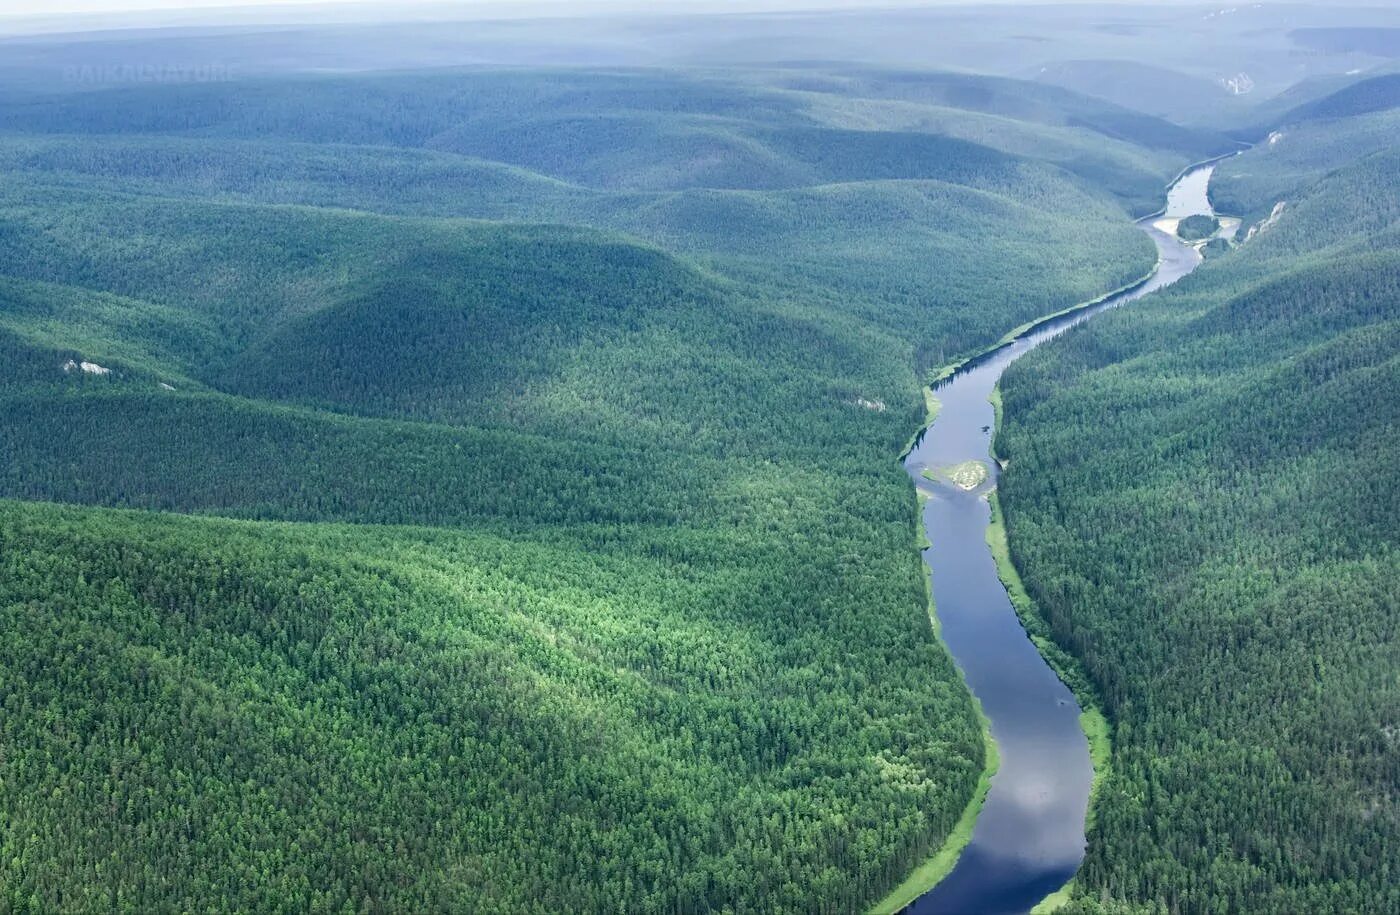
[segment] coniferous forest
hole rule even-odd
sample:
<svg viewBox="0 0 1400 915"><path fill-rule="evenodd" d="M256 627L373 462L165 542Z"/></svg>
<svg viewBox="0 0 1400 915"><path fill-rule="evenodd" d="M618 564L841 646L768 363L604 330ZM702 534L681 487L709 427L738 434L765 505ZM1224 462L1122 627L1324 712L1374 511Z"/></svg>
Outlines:
<svg viewBox="0 0 1400 915"><path fill-rule="evenodd" d="M1400 707L1397 575L1400 372L1400 155L1393 149L1359 157L1291 197L1273 226L1130 313L1113 314L1016 365L1004 379L1005 426L997 445L1008 464L1001 491L1015 562L1056 639L1084 663L1117 726L1111 768L1100 794L1076 911L1392 911L1400 904L1396 878L1400 823L1394 802L1400 774L1394 719ZM1225 166L1226 174L1253 171L1268 152L1260 148Z"/></svg>
<svg viewBox="0 0 1400 915"><path fill-rule="evenodd" d="M898 458L930 414L929 383L1029 323L1136 282L1154 269L1155 245L1135 222L1162 208L1166 186L1191 164L1223 156L1209 187L1217 213L1242 221L1232 240L1198 218L1181 236L1204 244L1205 263L1174 286L1097 317L1016 362L1001 382L998 501L1028 620L1110 724L1080 872L1047 906L1068 913L1380 913L1400 910L1400 439L1400 172L1395 14L1302 6L1214 20L1196 8L986 6L959 9L453 17L327 9L325 22L281 10L165 27L142 19L0 20L0 912L857 912L870 910L926 862L957 858L994 762L983 717L941 635L921 552L920 501Z"/></svg>

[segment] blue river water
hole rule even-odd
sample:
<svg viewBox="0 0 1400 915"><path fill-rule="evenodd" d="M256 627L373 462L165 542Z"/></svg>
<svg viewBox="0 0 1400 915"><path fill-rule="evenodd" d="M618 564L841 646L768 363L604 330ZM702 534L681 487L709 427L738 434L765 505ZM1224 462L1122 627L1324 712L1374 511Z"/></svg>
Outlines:
<svg viewBox="0 0 1400 915"><path fill-rule="evenodd" d="M994 412L989 397L1006 367L1028 351L1109 308L1118 307L1182 278L1202 261L1197 251L1155 227L1151 218L1137 224L1156 244L1160 259L1155 273L1144 283L1087 308L1042 323L1006 345L971 362L935 389L942 408L905 459L906 469L924 494L923 523L931 546L924 554L931 573L934 600L943 638L989 720L1001 761L971 839L951 874L905 910L916 915L1019 915L1065 884L1080 866L1085 850L1084 824L1092 773L1086 738L1079 723L1080 707L1026 636L1000 580L985 537L991 514L986 495L996 484L998 468L990 456ZM1206 193L1213 164L1190 170L1171 187L1162 220L1212 212ZM954 466L969 460L982 461L989 471L986 482L969 492L947 481L927 481L920 472Z"/></svg>

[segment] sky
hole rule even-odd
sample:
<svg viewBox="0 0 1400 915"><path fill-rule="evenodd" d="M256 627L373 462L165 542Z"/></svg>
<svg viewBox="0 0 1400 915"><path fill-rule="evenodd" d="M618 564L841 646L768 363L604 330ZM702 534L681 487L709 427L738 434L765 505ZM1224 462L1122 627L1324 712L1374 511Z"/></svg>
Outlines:
<svg viewBox="0 0 1400 915"><path fill-rule="evenodd" d="M67 13L113 13L154 10L176 11L236 7L268 7L293 8L300 6L326 5L327 0L0 0L0 15L53 15ZM740 3L697 0L683 0L678 6L717 8L733 7L782 8L801 8L934 5L956 3L988 3L996 0L749 0ZM561 7L567 5L562 2L549 3L526 0L439 0L437 5L497 10L508 7ZM586 5L593 7L656 8L661 4L654 0L594 0ZM376 0L332 0L337 5L376 5ZM1000 2L1027 2L1027 0L1000 0Z"/></svg>
<svg viewBox="0 0 1400 915"><path fill-rule="evenodd" d="M945 5L994 5L1081 2L1085 0L0 0L0 37L141 27L238 25L318 22L327 24L385 21L407 22L422 21L585 16L616 13L757 12L876 7L921 7ZM1126 4L1201 4L1212 0L1086 0L1091 2ZM1362 5L1396 0L1358 0Z"/></svg>
<svg viewBox="0 0 1400 915"><path fill-rule="evenodd" d="M64 13L102 13L160 9L165 10L175 10L237 6L288 6L300 3L304 6L308 0L5 0L2 11L7 15L50 15Z"/></svg>
<svg viewBox="0 0 1400 915"><path fill-rule="evenodd" d="M826 8L921 6L998 2L1061 2L1065 0L0 0L0 34L79 30L115 27L266 22L424 20L440 19L445 11L460 19L587 15L609 12L651 12L810 10Z"/></svg>
<svg viewBox="0 0 1400 915"><path fill-rule="evenodd" d="M289 7L326 4L327 0L5 0L2 5L4 14L15 15L73 13L101 13L158 10L187 10L234 7ZM467 1L453 3L443 0L444 6L481 7L522 6L526 4L509 0L489 0L485 2L473 2ZM356 4L364 5L372 4L375 0L334 0L337 5ZM615 3L619 6L633 6L644 5L639 3ZM846 5L860 5L860 0L847 0Z"/></svg>

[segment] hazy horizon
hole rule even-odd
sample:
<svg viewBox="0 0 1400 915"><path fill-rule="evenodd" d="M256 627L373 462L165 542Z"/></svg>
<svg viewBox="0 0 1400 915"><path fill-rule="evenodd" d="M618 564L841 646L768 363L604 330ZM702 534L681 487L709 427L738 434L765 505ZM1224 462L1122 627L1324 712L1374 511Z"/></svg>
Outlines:
<svg viewBox="0 0 1400 915"><path fill-rule="evenodd" d="M394 12L407 8L451 10L455 12L525 10L618 10L660 12L656 5L636 0L590 0L584 3L570 3L554 0L420 0L410 4L392 4L379 0L241 0L235 3L224 0L62 0L57 4L44 0L13 0L9 7L0 16L45 16L91 14L133 14L167 12L211 12L277 8L338 7L382 8ZM736 3L720 3L701 0L678 0L665 6L679 10L783 9L790 10L869 7L874 8L965 5L1018 5L1022 3L1050 3L1064 0L910 0L752 0Z"/></svg>
<svg viewBox="0 0 1400 915"><path fill-rule="evenodd" d="M510 13L573 14L617 11L658 13L706 11L719 12L789 11L869 8L873 9L962 6L1083 5L1069 0L743 0L726 3L709 0L673 0L662 8L642 0L588 0L579 4L556 0L419 0L406 4L386 3L382 0L208 0L57 0L11 0L8 10L0 11L0 19L51 18L70 16L130 16L228 13L236 18L273 11L285 13L303 12L310 8L337 9L347 13L367 13L379 8L392 17L450 11L455 15L483 12L495 15ZM1090 0L1089 5L1169 6L1205 5L1204 0L1120 0L1107 2Z"/></svg>

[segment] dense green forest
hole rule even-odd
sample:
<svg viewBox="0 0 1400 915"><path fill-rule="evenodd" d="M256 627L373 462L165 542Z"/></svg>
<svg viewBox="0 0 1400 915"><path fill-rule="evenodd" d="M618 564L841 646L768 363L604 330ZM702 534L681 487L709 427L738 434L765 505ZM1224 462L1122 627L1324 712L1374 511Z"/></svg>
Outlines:
<svg viewBox="0 0 1400 915"><path fill-rule="evenodd" d="M1116 725L1112 774L1102 788L1072 912L1366 911L1398 908L1395 542L1396 193L1394 81L1343 34L1304 56L1286 29L1331 25L1333 11L1298 7L1283 26L1252 8L1209 23L1195 10L982 9L387 23L338 22L330 4L323 24L17 35L0 31L0 912L843 912L863 911L943 849L989 768L984 723L933 624L914 493L896 457L926 417L923 383L1017 327L1142 278L1155 247L1131 221L1161 207L1164 184L1187 164L1260 143L1221 167L1211 197L1251 226L1181 287L1047 347L1007 377L1004 493L1013 554L1055 640L1082 660ZM1255 76L1262 98L1235 94L1203 42Z"/></svg>
<svg viewBox="0 0 1400 915"><path fill-rule="evenodd" d="M285 78L242 84L145 87L12 100L0 107L0 496L0 548L0 701L4 701L0 894L12 911L127 909L840 912L868 906L941 846L985 768L981 722L930 622L911 493L893 458L922 416L921 376L1024 322L1142 276L1153 250L1129 223L1180 165L1216 140L1058 90L1030 90L1020 111L1009 80L956 108L948 79L876 74L790 89L790 76L514 71Z"/></svg>
<svg viewBox="0 0 1400 915"><path fill-rule="evenodd" d="M1210 237L1216 233L1220 226L1219 220L1215 217L1198 214L1183 218L1178 225L1177 230L1178 237L1187 242L1199 241Z"/></svg>
<svg viewBox="0 0 1400 915"><path fill-rule="evenodd" d="M1400 153L1353 146L1353 162L1329 170L1341 148L1324 142L1307 165L1323 174L1299 189L1301 169L1276 163L1309 161L1303 145L1322 129L1282 127L1283 140L1264 144L1222 167L1226 176L1248 176L1258 199L1290 202L1238 249L1215 258L1165 293L1104 317L1016 364L1003 379L1006 424L997 447L1010 464L1000 486L1014 560L1056 640L1083 662L1116 725L1112 766L1098 797L1088 853L1067 912L1386 912L1400 910L1400 810L1399 671L1400 478ZM1367 116L1326 129L1369 135L1374 115ZM1241 207L1265 220L1268 208Z"/></svg>
<svg viewBox="0 0 1400 915"><path fill-rule="evenodd" d="M481 167L480 159L494 161L496 175L524 180L521 169L592 188L639 191L796 188L826 183L884 179L941 179L962 183L991 181L1031 159L1052 162L1149 210L1157 203L1164 169L1231 148L1220 133L1188 128L1057 88L978 75L809 68L728 73L644 70L438 71L360 79L332 76L239 83L122 88L96 93L22 96L0 111L0 130L36 135L83 133L105 140L149 136L362 146L452 154L452 158L419 159L437 170L377 169L379 187L441 176L441 168ZM199 176L206 184L238 179L218 164L180 155L178 149L133 165L148 178L165 170ZM123 157L104 142L98 151L73 151L39 158L84 168L124 172ZM263 160L259 193L285 193L290 178ZM489 184L469 196L489 196ZM322 167L314 176L332 180Z"/></svg>
<svg viewBox="0 0 1400 915"><path fill-rule="evenodd" d="M1224 161L1211 182L1211 198L1217 209L1259 220L1269 215L1275 205L1297 199L1299 194L1324 176L1362 156L1393 147L1396 133L1400 128L1400 81L1392 77L1376 77L1312 100L1279 115L1280 120L1258 130L1257 144L1250 155ZM1356 105L1357 98L1372 100L1371 105Z"/></svg>

